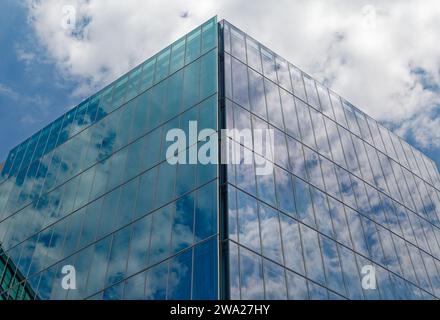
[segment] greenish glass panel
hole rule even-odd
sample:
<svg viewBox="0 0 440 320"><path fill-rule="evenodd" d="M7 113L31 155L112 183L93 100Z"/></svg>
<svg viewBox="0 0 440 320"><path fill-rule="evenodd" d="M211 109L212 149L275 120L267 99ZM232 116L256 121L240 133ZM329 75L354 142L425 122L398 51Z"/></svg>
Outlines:
<svg viewBox="0 0 440 320"><path fill-rule="evenodd" d="M212 50L201 58L201 74L200 87L201 85L200 92L200 99L204 99L212 94L217 91L217 50Z"/></svg>
<svg viewBox="0 0 440 320"><path fill-rule="evenodd" d="M126 97L126 101L128 101L132 99L137 95L140 81L142 73L142 66L139 66L130 73L129 78L127 89Z"/></svg>
<svg viewBox="0 0 440 320"><path fill-rule="evenodd" d="M187 37L186 57L185 60L187 64L193 61L200 55L201 45L201 32L200 28L198 28L190 33Z"/></svg>
<svg viewBox="0 0 440 320"><path fill-rule="evenodd" d="M217 29L216 27L217 23L216 18L214 18L209 21L202 26L202 53L204 53L208 51L217 45Z"/></svg>
<svg viewBox="0 0 440 320"><path fill-rule="evenodd" d="M185 60L185 48L186 38L182 38L175 43L173 44L172 49L170 65L170 73L172 73L180 69L184 66Z"/></svg>
<svg viewBox="0 0 440 320"><path fill-rule="evenodd" d="M155 83L157 83L167 77L169 72L169 68L170 58L171 48L168 48L158 55L157 59L156 68L155 79Z"/></svg>
<svg viewBox="0 0 440 320"><path fill-rule="evenodd" d="M153 85L155 66L156 61L156 57L155 56L144 63L143 68L142 75L140 83L140 89L139 87L140 92L141 92L149 88Z"/></svg>
<svg viewBox="0 0 440 320"><path fill-rule="evenodd" d="M200 71L200 60L196 60L196 61L185 67L184 76L183 106L184 110L196 104L199 100L199 93Z"/></svg>

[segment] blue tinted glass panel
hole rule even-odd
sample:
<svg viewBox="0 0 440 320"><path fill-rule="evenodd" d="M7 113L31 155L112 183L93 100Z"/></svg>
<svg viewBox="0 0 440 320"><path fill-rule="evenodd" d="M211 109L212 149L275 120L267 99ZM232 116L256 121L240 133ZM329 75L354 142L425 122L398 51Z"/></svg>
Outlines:
<svg viewBox="0 0 440 320"><path fill-rule="evenodd" d="M202 188L197 192L197 199L195 215L195 236L197 240L201 240L214 234L217 232L217 204L216 185L216 181L210 183Z"/></svg>
<svg viewBox="0 0 440 320"><path fill-rule="evenodd" d="M197 300L211 300L218 299L218 266L217 243L217 238L212 238L212 239L204 242L198 245L194 248L193 280L192 295L192 299Z"/></svg>
<svg viewBox="0 0 440 320"><path fill-rule="evenodd" d="M243 248L240 248L240 272L241 298L244 300L255 300L264 299L263 274L262 265L262 261L261 257Z"/></svg>
<svg viewBox="0 0 440 320"><path fill-rule="evenodd" d="M187 250L187 251L179 255L171 260L170 262L168 278L167 300L187 300L191 298L192 268L193 253L192 250Z"/></svg>

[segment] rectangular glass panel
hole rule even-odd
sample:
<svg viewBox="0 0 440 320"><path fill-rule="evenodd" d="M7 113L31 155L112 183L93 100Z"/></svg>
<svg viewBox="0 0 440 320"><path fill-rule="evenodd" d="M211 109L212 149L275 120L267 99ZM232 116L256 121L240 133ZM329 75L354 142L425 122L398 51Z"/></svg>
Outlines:
<svg viewBox="0 0 440 320"><path fill-rule="evenodd" d="M186 64L187 64L193 61L200 55L201 43L201 29L199 28L187 35L187 40L186 53L185 60Z"/></svg>
<svg viewBox="0 0 440 320"><path fill-rule="evenodd" d="M250 67L251 67L260 73L262 73L262 67L261 62L260 49L259 44L252 39L248 37L246 37L247 53L248 63Z"/></svg>
<svg viewBox="0 0 440 320"><path fill-rule="evenodd" d="M171 48L168 48L161 52L163 53L158 54L157 59L156 66L155 79L155 83L157 83L162 80L167 76L168 76L169 71L170 59Z"/></svg>
<svg viewBox="0 0 440 320"><path fill-rule="evenodd" d="M278 83L277 77L277 73L274 55L266 49L262 47L261 50L261 55L262 59L264 76L276 83Z"/></svg>

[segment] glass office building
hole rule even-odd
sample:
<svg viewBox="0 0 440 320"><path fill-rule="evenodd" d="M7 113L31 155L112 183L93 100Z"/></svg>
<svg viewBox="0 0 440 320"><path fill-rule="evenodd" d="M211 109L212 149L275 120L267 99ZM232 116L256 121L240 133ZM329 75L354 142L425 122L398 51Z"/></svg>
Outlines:
<svg viewBox="0 0 440 320"><path fill-rule="evenodd" d="M11 151L0 176L0 220L1 262L9 271L0 269L0 292L3 299L25 299L23 287L31 299L440 299L440 177L434 162L332 91L227 22L213 18L83 102ZM241 145L253 154L254 164L171 164L166 158L169 142L165 137L171 129L179 128L190 135L189 121L197 121L199 129L272 129L274 144L271 160L273 169L269 175L256 175L256 167L267 154L259 154L256 137L249 143L233 136L228 138L231 145ZM67 265L75 266L76 289L64 289L62 268ZM374 271L375 288L364 286L365 266ZM184 151L199 150L205 142L197 140Z"/></svg>
<svg viewBox="0 0 440 320"><path fill-rule="evenodd" d="M20 284L8 280L11 285L1 289L2 295L10 299L20 299L15 287L25 283L32 288L36 299L218 299L218 167L214 165L171 165L165 159L167 148L166 133L173 128L182 128L186 133L189 121L198 121L199 129L217 127L218 83L218 25L215 17L180 39L56 120L11 151L3 169L0 188L0 240L3 246L2 259L16 266L13 276L17 277L19 271L24 276ZM65 290L62 286L63 266L74 266L76 271L76 290ZM197 142L188 149L197 148ZM2 273L2 282L8 274Z"/></svg>
<svg viewBox="0 0 440 320"><path fill-rule="evenodd" d="M20 300L28 300L35 299L35 294L33 290L30 285L26 283L25 279L18 268L15 266L13 261L7 257L0 245L0 274L2 274L1 289L0 300L4 300L8 298L10 294ZM16 292L11 292L9 288L13 288Z"/></svg>

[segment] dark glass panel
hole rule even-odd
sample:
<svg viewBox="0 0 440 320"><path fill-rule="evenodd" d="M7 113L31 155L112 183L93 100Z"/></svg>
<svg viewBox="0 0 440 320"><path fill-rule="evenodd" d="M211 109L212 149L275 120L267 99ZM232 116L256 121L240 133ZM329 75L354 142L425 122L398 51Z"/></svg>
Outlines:
<svg viewBox="0 0 440 320"><path fill-rule="evenodd" d="M194 249L193 279L192 288L192 299L197 300L213 300L218 299L218 258L217 254L218 242L218 238L213 238L198 245Z"/></svg>

